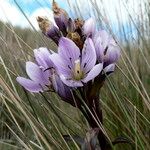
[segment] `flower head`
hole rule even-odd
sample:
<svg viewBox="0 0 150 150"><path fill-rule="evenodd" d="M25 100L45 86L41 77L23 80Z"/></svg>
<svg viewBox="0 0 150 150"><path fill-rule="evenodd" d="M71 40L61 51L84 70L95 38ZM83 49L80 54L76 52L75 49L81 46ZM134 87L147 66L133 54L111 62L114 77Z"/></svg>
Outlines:
<svg viewBox="0 0 150 150"><path fill-rule="evenodd" d="M93 38L93 43L94 41L97 57L98 61L100 62L104 62L106 66L113 63L117 62L118 58L119 60L120 53L120 49L116 42L115 41L112 37L112 36L108 34L105 30L100 30L102 31L99 31L95 34Z"/></svg>
<svg viewBox="0 0 150 150"><path fill-rule="evenodd" d="M57 27L50 21L48 19L44 17L39 17L38 15L37 21L39 25L39 28L42 30L43 34L50 38L57 44L58 44L58 42L61 36L61 32L59 31L58 27Z"/></svg>
<svg viewBox="0 0 150 150"><path fill-rule="evenodd" d="M89 37L85 42L82 51L78 48L74 42L67 38L64 38L64 37L60 39L58 50L58 54L56 53L51 55L50 57L53 62L56 66L60 75L60 77L65 84L71 87L78 87L83 86L83 83L87 83L89 81L93 79L101 72L103 65L104 64L100 63L96 65L96 54L94 46L92 41Z"/></svg>
<svg viewBox="0 0 150 150"><path fill-rule="evenodd" d="M105 30L101 30L97 31L94 19L90 18L91 19L86 20L83 26L83 34L87 37L91 37L93 41L96 52L97 60L99 63L103 63L103 69L105 73L108 72L108 73L113 72L115 68L115 64L119 58L120 56L120 49L116 42L111 35L106 32Z"/></svg>
<svg viewBox="0 0 150 150"><path fill-rule="evenodd" d="M96 27L95 22L93 18L88 18L90 19L86 20L83 26L83 32L87 37L91 37L95 32L96 31Z"/></svg>
<svg viewBox="0 0 150 150"><path fill-rule="evenodd" d="M36 63L31 62L27 62L26 65L26 69L27 75L28 75L30 79L28 79L21 77L17 77L17 81L26 89L31 92L42 92L50 89L53 88L52 83L50 79L52 77L52 73L50 71L46 71L47 68L51 68L55 65L53 63L49 58L50 54L48 49L43 47L34 50L34 55L36 62Z"/></svg>
<svg viewBox="0 0 150 150"><path fill-rule="evenodd" d="M21 77L17 77L17 81L27 90L31 92L42 92L50 89L53 90L58 93L61 97L66 98L71 97L70 89L65 85L64 85L59 76L55 68L55 66L54 64L49 57L51 56L51 54L47 48L46 48L40 47L42 48L36 49L34 51L34 55L36 62L36 64L32 62L27 62L26 65L26 72L30 79L28 79Z"/></svg>
<svg viewBox="0 0 150 150"><path fill-rule="evenodd" d="M63 33L65 36L67 34L67 30L68 22L69 18L67 12L63 9L59 7L57 3L53 0L53 4L52 7L53 5L53 10L54 18L56 23L59 28Z"/></svg>
<svg viewBox="0 0 150 150"><path fill-rule="evenodd" d="M17 79L17 83L18 82L26 89L31 92L41 92L45 90L48 90L48 86L52 85L51 84L48 79L47 76L48 75L44 72L42 70L38 65L34 63L29 61L30 62L26 62L26 69L27 75L28 75L30 79L27 79L23 77L17 77L16 81Z"/></svg>

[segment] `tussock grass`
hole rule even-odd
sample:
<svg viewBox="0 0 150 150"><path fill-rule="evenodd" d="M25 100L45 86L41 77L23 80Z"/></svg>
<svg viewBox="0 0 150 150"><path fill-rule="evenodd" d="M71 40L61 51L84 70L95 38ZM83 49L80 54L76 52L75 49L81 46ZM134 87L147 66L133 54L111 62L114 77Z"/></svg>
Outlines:
<svg viewBox="0 0 150 150"><path fill-rule="evenodd" d="M53 93L32 94L24 90L21 86L17 84L15 79L19 75L25 76L25 61L29 60L33 60L33 49L37 48L41 46L46 46L51 49L57 49L55 44L38 32L30 29L24 29L0 22L0 103L0 149L12 150L23 149L33 149L37 150L54 149L69 149L79 149L79 148L73 137L77 135L84 137L89 128L88 124L78 109L71 106L61 101L58 96ZM114 37L120 46L121 48L121 56L120 60L117 64L117 68L114 74L108 77L106 82L100 93L104 115L104 128L106 133L111 140L121 136L128 138L133 143L131 144L116 145L114 149L119 150L121 149L126 150L132 149L139 150L148 150L150 147L150 51L149 40L150 29L149 25L150 21L149 14L149 5L147 0L139 2L140 13L135 15L137 20L134 20L134 18L128 9L128 4L124 0L120 0L118 4L123 3L127 13L128 13L128 25L123 27L121 17L122 13L119 13L123 10L116 10L116 17L118 17L118 21L115 30L105 11L105 7L100 8L96 0L88 1L88 2L93 11L88 14L89 16L94 14L98 22L98 26L107 29ZM78 12L77 16L83 17L79 0L76 5L69 1L69 5L73 14ZM63 135L69 135L73 141L68 143L64 140ZM98 3L103 4L103 0ZM119 30L119 34L115 32Z"/></svg>

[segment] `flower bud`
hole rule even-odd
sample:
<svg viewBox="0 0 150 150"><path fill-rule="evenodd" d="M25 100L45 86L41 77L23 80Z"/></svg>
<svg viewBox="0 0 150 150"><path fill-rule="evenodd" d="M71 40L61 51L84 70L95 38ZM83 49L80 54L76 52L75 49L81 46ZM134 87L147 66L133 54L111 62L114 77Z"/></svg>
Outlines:
<svg viewBox="0 0 150 150"><path fill-rule="evenodd" d="M99 31L95 34L93 40L95 45L96 55L97 53L97 58L99 62L104 62L104 65L105 67L109 65L109 64L116 63L120 56L120 49L118 45L117 45L115 41L112 37L112 36L108 34L105 30L100 30L102 31Z"/></svg>
<svg viewBox="0 0 150 150"><path fill-rule="evenodd" d="M85 22L81 19L78 18L74 20L75 26L75 30L81 37L83 35L82 30L82 28L84 23Z"/></svg>
<svg viewBox="0 0 150 150"><path fill-rule="evenodd" d="M83 43L80 36L77 32L69 32L67 35L67 37L73 41L73 43L74 41L76 45L81 49L83 48Z"/></svg>
<svg viewBox="0 0 150 150"><path fill-rule="evenodd" d="M39 27L43 33L45 35L50 38L57 44L58 44L58 42L61 36L61 34L58 28L51 22L46 18L42 17L38 17L37 19L38 25L39 23Z"/></svg>
<svg viewBox="0 0 150 150"><path fill-rule="evenodd" d="M95 22L91 17L90 19L86 20L83 26L83 32L87 37L88 35L88 37L93 35L94 34L96 29Z"/></svg>
<svg viewBox="0 0 150 150"><path fill-rule="evenodd" d="M57 3L53 0L53 4L52 8L53 6L54 19L57 25L62 32L65 37L67 34L67 30L68 22L69 18L67 13L64 9L60 8L59 7Z"/></svg>

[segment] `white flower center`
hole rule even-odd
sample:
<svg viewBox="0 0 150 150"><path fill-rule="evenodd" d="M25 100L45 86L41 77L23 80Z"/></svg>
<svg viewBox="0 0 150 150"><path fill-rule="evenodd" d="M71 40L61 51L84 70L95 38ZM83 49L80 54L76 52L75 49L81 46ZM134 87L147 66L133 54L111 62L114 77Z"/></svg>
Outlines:
<svg viewBox="0 0 150 150"><path fill-rule="evenodd" d="M81 67L80 60L79 59L75 61L75 64L73 73L75 80L81 80L83 76L83 71L81 71Z"/></svg>

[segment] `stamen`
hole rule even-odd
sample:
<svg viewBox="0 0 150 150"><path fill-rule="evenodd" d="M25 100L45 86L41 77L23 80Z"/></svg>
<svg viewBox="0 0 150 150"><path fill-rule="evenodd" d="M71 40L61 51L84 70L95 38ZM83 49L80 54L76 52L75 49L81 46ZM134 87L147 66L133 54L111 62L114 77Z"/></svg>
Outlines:
<svg viewBox="0 0 150 150"><path fill-rule="evenodd" d="M80 59L79 59L75 61L74 72L74 78L77 80L81 80L83 76L83 71L82 73L81 68Z"/></svg>

